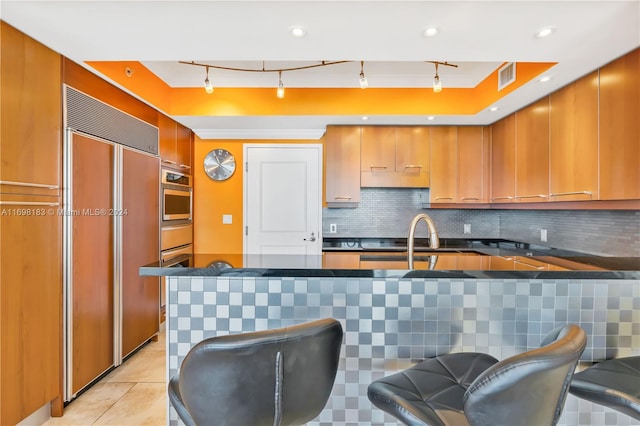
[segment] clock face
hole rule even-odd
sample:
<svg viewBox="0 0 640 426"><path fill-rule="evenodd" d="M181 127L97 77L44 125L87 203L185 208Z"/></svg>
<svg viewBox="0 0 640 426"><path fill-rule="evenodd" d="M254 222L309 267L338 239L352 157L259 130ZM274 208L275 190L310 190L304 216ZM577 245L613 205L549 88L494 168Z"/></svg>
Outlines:
<svg viewBox="0 0 640 426"><path fill-rule="evenodd" d="M224 149L214 149L207 154L204 160L204 169L206 174L212 179L216 181L224 181L232 176L236 167L235 157L228 151Z"/></svg>

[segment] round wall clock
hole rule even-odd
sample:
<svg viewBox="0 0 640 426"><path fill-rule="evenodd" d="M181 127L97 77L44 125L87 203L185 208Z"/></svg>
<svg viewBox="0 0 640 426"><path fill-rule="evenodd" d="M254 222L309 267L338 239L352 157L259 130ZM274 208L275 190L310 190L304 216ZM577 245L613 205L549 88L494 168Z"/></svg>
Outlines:
<svg viewBox="0 0 640 426"><path fill-rule="evenodd" d="M228 151L224 149L214 149L205 156L204 163L204 169L206 174L212 179L216 181L224 181L232 176L236 167L235 157Z"/></svg>

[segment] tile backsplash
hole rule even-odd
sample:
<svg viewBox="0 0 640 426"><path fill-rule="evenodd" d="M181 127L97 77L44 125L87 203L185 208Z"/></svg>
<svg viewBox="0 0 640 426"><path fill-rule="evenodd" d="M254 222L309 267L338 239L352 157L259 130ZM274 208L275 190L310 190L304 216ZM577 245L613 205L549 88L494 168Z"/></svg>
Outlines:
<svg viewBox="0 0 640 426"><path fill-rule="evenodd" d="M618 256L640 256L640 211L543 210L485 210L463 209L428 209L429 189L362 188L360 202L358 208L323 208L323 237L361 237L406 238L411 220L416 214L427 213L433 220L441 238L499 238L546 245L561 249L578 251L590 254ZM416 231L416 237L427 237L427 226L421 222ZM547 229L547 242L541 242L540 229ZM329 234L330 224L335 224L337 233ZM470 225L470 233L464 234L464 224Z"/></svg>

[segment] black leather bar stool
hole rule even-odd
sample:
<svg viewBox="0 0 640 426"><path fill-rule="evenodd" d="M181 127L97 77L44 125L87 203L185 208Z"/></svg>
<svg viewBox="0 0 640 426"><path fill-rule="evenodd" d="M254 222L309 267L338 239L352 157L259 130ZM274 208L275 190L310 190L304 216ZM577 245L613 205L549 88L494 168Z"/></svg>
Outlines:
<svg viewBox="0 0 640 426"><path fill-rule="evenodd" d="M328 400L335 380L343 336L342 325L334 319L323 319L278 329L215 337L203 340L190 349L181 365L179 374L171 378L168 387L169 400L186 426L203 425L271 426L288 425L301 425L318 416Z"/></svg>
<svg viewBox="0 0 640 426"><path fill-rule="evenodd" d="M373 382L368 389L368 397L374 405L409 425L478 425L487 426L510 425L555 425L563 410L570 382L587 340L585 332L576 325L568 325L554 330L544 338L540 348L522 353L500 361L489 355L478 353L452 353L426 360L406 370Z"/></svg>
<svg viewBox="0 0 640 426"><path fill-rule="evenodd" d="M612 408L628 415L640 421L640 356L635 356L608 360L600 362L581 372L575 374L571 384L570 391L574 395L592 402Z"/></svg>

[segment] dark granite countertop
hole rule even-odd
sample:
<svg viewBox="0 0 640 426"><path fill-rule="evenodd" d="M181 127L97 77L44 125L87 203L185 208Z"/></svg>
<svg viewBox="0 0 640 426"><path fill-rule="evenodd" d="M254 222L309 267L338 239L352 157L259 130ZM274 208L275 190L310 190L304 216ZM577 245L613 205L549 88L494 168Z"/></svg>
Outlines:
<svg viewBox="0 0 640 426"><path fill-rule="evenodd" d="M406 251L381 249L365 250L328 251L319 256L283 255L203 254L184 255L165 265L156 262L140 268L140 275L161 276L217 276L240 277L354 277L409 278L546 279L640 279L640 257L599 257L527 246L518 247L512 242L492 240L465 246L451 242L437 250L423 247L414 254L414 270L408 270ZM505 259L509 261L533 259L541 270L520 270L491 266ZM449 265L463 265L453 267Z"/></svg>

